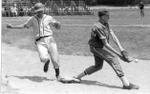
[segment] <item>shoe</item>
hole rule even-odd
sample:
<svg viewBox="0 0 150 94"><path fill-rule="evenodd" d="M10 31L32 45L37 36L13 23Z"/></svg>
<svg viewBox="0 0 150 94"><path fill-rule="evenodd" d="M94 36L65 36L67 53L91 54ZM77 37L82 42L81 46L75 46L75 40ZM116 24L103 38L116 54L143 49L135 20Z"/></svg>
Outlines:
<svg viewBox="0 0 150 94"><path fill-rule="evenodd" d="M71 83L72 80L70 78L66 77L63 77L59 76L55 78L57 79L57 81L64 83Z"/></svg>
<svg viewBox="0 0 150 94"><path fill-rule="evenodd" d="M133 89L139 89L139 86L131 83L130 82L129 86L123 86L123 89L130 89L128 90Z"/></svg>
<svg viewBox="0 0 150 94"><path fill-rule="evenodd" d="M58 76L57 81L64 83L80 83L81 81L82 80L72 77L59 77Z"/></svg>
<svg viewBox="0 0 150 94"><path fill-rule="evenodd" d="M72 83L80 83L81 81L82 80L76 77L72 77Z"/></svg>
<svg viewBox="0 0 150 94"><path fill-rule="evenodd" d="M57 81L61 81L63 78L60 76L56 76Z"/></svg>
<svg viewBox="0 0 150 94"><path fill-rule="evenodd" d="M49 63L50 62L46 62L44 66L44 72L47 72L48 71Z"/></svg>

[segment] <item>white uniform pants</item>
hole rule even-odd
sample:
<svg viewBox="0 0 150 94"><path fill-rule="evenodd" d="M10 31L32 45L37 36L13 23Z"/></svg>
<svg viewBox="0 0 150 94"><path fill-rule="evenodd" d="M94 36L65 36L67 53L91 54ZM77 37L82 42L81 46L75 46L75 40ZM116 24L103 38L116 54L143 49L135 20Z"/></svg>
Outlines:
<svg viewBox="0 0 150 94"><path fill-rule="evenodd" d="M39 55L41 62L45 63L48 59L49 60L53 62L52 63L54 67L55 68L59 68L59 63L58 65L59 60L59 56L56 43L52 36L47 37L43 38L38 41L36 41L36 43Z"/></svg>

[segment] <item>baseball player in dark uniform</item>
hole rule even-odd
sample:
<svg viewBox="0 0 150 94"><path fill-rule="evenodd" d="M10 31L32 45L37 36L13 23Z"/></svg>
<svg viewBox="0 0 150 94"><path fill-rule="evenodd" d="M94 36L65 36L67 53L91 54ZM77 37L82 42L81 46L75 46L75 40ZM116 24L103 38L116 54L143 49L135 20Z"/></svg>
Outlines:
<svg viewBox="0 0 150 94"><path fill-rule="evenodd" d="M91 31L91 37L89 41L90 50L93 54L95 61L95 65L89 67L83 71L83 72L73 78L76 78L75 82L80 82L82 77L89 75L97 71L102 69L104 61L106 61L113 69L122 82L123 86L123 89L137 89L140 87L129 82L124 73L122 69L118 59L117 56L118 56L123 60L126 62L130 62L130 58L128 56L127 50L126 52L121 45L117 37L113 31L110 28L108 23L109 19L109 12L105 10L98 12L99 21L94 24ZM116 51L109 43L110 37L111 36L115 43L116 43L120 50L120 52Z"/></svg>
<svg viewBox="0 0 150 94"><path fill-rule="evenodd" d="M141 17L144 17L144 3L141 1L138 6L140 10L140 13Z"/></svg>

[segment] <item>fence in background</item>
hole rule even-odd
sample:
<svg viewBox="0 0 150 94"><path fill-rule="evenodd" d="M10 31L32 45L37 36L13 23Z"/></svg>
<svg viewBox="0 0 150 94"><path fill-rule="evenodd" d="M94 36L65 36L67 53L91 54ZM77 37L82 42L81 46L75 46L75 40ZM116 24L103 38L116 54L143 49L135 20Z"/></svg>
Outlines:
<svg viewBox="0 0 150 94"><path fill-rule="evenodd" d="M48 0L44 3L45 7L44 11L46 14L53 15L92 15L93 13L88 7L85 3L85 1L83 0ZM25 2L27 3L21 2L16 2L14 3L3 3L2 6L2 16L10 17L19 16L29 16L33 15L33 11L31 9L35 3L36 2Z"/></svg>

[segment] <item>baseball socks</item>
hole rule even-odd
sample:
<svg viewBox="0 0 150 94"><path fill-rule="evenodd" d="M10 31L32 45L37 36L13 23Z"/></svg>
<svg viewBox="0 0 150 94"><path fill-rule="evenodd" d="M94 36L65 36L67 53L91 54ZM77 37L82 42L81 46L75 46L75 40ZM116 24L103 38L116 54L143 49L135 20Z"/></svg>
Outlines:
<svg viewBox="0 0 150 94"><path fill-rule="evenodd" d="M56 74L55 75L58 81L61 80L60 72L59 68L55 68L55 72Z"/></svg>
<svg viewBox="0 0 150 94"><path fill-rule="evenodd" d="M139 89L139 86L134 84L130 83L125 76L121 77L120 78L121 82L122 80L123 85L123 89Z"/></svg>
<svg viewBox="0 0 150 94"><path fill-rule="evenodd" d="M73 77L73 81L79 83L81 82L81 78L87 75L87 73L85 71L81 73L77 76Z"/></svg>
<svg viewBox="0 0 150 94"><path fill-rule="evenodd" d="M50 60L47 60L44 65L44 72L47 72L48 70Z"/></svg>
<svg viewBox="0 0 150 94"><path fill-rule="evenodd" d="M59 68L55 68L56 78L58 78L59 74L60 73Z"/></svg>
<svg viewBox="0 0 150 94"><path fill-rule="evenodd" d="M80 79L88 74L84 71L84 72L81 73L75 78Z"/></svg>

